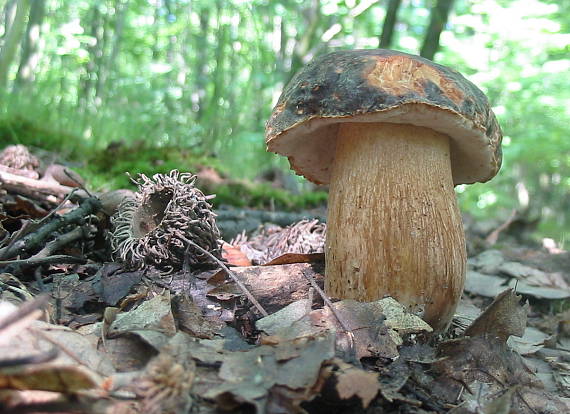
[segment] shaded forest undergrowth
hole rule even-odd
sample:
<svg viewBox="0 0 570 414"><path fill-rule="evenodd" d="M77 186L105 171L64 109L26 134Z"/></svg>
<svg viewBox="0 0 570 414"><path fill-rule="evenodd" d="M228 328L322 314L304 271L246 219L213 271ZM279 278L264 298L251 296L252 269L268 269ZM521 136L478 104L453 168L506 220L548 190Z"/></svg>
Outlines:
<svg viewBox="0 0 570 414"><path fill-rule="evenodd" d="M107 191L123 188L135 189L136 187L127 174L144 174L150 176L157 173L166 173L174 169L183 169L197 174L201 186L205 192L217 194L213 201L214 207L228 206L272 209L289 211L323 207L326 203L327 196L326 191L315 189L303 191L300 184L289 172L285 172L277 167L268 167L252 179L234 179L231 172L215 154L205 152L199 148L186 148L182 146L158 146L142 139L133 142L115 141L100 147L89 145L88 141L77 135L41 125L26 118L18 116L0 120L0 143L19 143L30 147L49 164L56 158L75 170L87 180L91 189L98 191Z"/></svg>
<svg viewBox="0 0 570 414"><path fill-rule="evenodd" d="M368 304L347 300L330 303L319 293L323 285L323 251L326 225L318 220L301 220L284 227L268 223L256 232L212 244L210 252L199 247L205 238L220 237L206 202L210 199L194 186L194 177L173 172L138 179L137 194L146 194L155 212L144 218L145 226L130 225L142 216L131 215L103 194L98 198L77 194L63 203L66 178L81 179L52 166L37 174L38 160L28 156L21 164L3 165L3 241L0 247L2 300L13 305L0 319L1 344L0 381L6 392L0 399L3 412L47 411L100 413L173 412L266 412L355 413L359 412L414 413L555 413L569 410L570 290L570 254L553 246L531 248L520 245L499 226L489 234L477 234L477 227L466 222L469 258L467 284L449 332L435 337L430 326L389 297ZM208 226L181 228L180 217L160 210L163 196L174 197L171 185L185 185L174 205L183 205L184 223L196 220L193 212L208 218ZM158 235L133 248L133 232L143 230ZM2 162L21 159L2 152ZM160 231L183 230L164 239ZM10 181L16 171L27 180ZM177 248L172 238L186 242ZM162 251L166 239L172 248Z"/></svg>

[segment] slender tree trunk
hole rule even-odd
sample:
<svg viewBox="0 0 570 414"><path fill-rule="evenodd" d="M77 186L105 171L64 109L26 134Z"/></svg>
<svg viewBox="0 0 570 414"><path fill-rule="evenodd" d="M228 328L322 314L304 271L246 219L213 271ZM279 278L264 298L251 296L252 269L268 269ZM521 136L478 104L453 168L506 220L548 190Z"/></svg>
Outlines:
<svg viewBox="0 0 570 414"><path fill-rule="evenodd" d="M111 90L113 86L111 82L108 80L109 76L114 70L116 66L116 60L120 50L123 37L123 32L125 24L127 10L129 4L129 0L116 0L115 7L116 12L113 26L113 34L111 51L106 61L105 68L101 75L102 78L100 82L102 86L99 91L100 100L104 100L105 95L107 90Z"/></svg>
<svg viewBox="0 0 570 414"><path fill-rule="evenodd" d="M393 38L394 29L397 22L397 15L401 4L401 0L389 0L387 7L386 14L383 24L382 31L380 38L379 45L380 48L390 48L392 44Z"/></svg>
<svg viewBox="0 0 570 414"><path fill-rule="evenodd" d="M220 135L222 123L226 118L220 118L221 113L220 106L220 99L224 96L225 86L225 67L227 58L226 51L226 46L229 42L229 25L222 23L223 5L223 1L217 1L217 16L218 22L217 27L217 44L215 57L216 67L213 76L213 92L207 108L208 113L206 118L208 125L210 143L214 143Z"/></svg>
<svg viewBox="0 0 570 414"><path fill-rule="evenodd" d="M454 0L437 0L436 4L432 9L430 15L430 21L420 53L421 56L426 58L432 60L439 48L439 44L440 36L448 20L448 17L453 6Z"/></svg>
<svg viewBox="0 0 570 414"><path fill-rule="evenodd" d="M108 76L108 62L105 58L109 43L110 32L109 27L110 16L107 11L102 16L101 32L99 34L97 47L95 50L95 61L97 72L96 71L95 94L95 98L94 102L96 106L100 106L102 103L102 98L103 96L105 83Z"/></svg>
<svg viewBox="0 0 570 414"><path fill-rule="evenodd" d="M7 87L9 70L12 63L16 55L17 48L23 35L26 25L26 18L27 18L30 5L30 0L19 0L15 16L13 21L9 28L0 52L0 91L5 91Z"/></svg>
<svg viewBox="0 0 570 414"><path fill-rule="evenodd" d="M90 23L90 27L88 33L95 39L95 43L88 47L89 54L89 58L85 66L85 72L80 83L80 90L78 93L78 98L81 106L84 110L88 109L92 101L92 97L95 87L98 68L97 67L99 61L97 56L102 44L103 20L99 4L97 2L92 5L90 14L91 18L90 22L86 22L86 25Z"/></svg>
<svg viewBox="0 0 570 414"><path fill-rule="evenodd" d="M207 97L206 91L206 87L208 80L207 72L208 68L208 50L209 46L207 42L209 27L210 12L209 8L203 7L200 12L200 33L195 40L196 59L195 72L195 91L197 99L195 103L197 106L196 121L199 122L204 118Z"/></svg>
<svg viewBox="0 0 570 414"><path fill-rule="evenodd" d="M310 50L315 40L315 36L321 19L321 9L320 0L312 0L310 6L304 10L302 12L305 22L305 30L295 45L291 63L291 69L287 81L289 81L294 75L305 63L304 58Z"/></svg>
<svg viewBox="0 0 570 414"><path fill-rule="evenodd" d="M0 40L4 40L8 32L13 21L15 16L17 0L8 0L5 5L2 5L2 10L1 23L4 27L4 35L0 39ZM4 43L0 42L0 46Z"/></svg>
<svg viewBox="0 0 570 414"><path fill-rule="evenodd" d="M23 40L21 55L15 85L16 90L27 84L31 83L34 79L34 71L38 63L40 55L40 44L41 28L45 13L45 0L33 0L31 3L30 13L25 36Z"/></svg>

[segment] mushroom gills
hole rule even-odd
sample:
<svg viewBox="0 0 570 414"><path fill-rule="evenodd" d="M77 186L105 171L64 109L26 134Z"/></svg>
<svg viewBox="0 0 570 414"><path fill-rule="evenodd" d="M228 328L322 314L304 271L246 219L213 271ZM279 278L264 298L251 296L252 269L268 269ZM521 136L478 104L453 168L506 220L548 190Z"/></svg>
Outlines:
<svg viewBox="0 0 570 414"><path fill-rule="evenodd" d="M462 223L453 188L449 136L427 128L412 125L385 123L345 123L339 126L336 151L331 173L326 248L326 291L332 297L371 301L387 296L393 297L421 316L437 331L445 329L450 322L462 292L466 269L466 249Z"/></svg>

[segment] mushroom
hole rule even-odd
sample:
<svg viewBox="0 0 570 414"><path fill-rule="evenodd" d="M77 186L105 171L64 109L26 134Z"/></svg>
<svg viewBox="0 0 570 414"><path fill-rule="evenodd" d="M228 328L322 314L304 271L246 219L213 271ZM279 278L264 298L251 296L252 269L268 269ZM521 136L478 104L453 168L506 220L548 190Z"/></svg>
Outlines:
<svg viewBox="0 0 570 414"><path fill-rule="evenodd" d="M370 301L392 296L425 319L438 332L448 327L463 290L466 270L466 249L461 217L454 193L454 185L487 181L497 174L501 163L501 130L483 92L456 71L417 56L390 50L338 50L315 59L294 76L281 95L266 126L266 141L268 150L288 157L292 170L313 182L330 185L327 224L325 286L327 293L334 297Z"/></svg>

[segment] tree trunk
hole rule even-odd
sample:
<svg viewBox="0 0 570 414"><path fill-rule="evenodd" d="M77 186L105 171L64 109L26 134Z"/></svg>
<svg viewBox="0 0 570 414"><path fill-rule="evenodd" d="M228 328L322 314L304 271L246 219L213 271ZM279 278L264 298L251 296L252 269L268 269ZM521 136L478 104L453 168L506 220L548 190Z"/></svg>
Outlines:
<svg viewBox="0 0 570 414"><path fill-rule="evenodd" d="M321 7L320 0L312 0L310 6L306 9L302 11L306 28L301 37L295 44L291 61L291 69L286 83L290 80L301 67L303 67L306 62L304 61L305 57L310 50L315 40L315 36L321 19Z"/></svg>
<svg viewBox="0 0 570 414"><path fill-rule="evenodd" d="M208 37L210 13L209 8L203 7L200 12L200 35L195 38L196 61L195 70L195 92L196 100L193 104L197 105L196 120L198 123L203 119L207 102L206 89L208 81L208 51L209 47L208 42Z"/></svg>
<svg viewBox="0 0 570 414"><path fill-rule="evenodd" d="M85 66L85 73L82 77L80 84L80 90L78 93L78 99L83 110L87 110L90 106L92 102L92 97L96 84L96 78L98 70L98 65L99 61L98 56L102 46L104 20L98 3L94 3L91 9L91 16L90 27L88 33L95 39L95 43L88 47L89 54L89 58Z"/></svg>
<svg viewBox="0 0 570 414"><path fill-rule="evenodd" d="M432 9L430 15L430 21L420 53L421 56L431 60L433 60L435 55L439 48L439 44L440 36L447 22L449 14L453 6L454 0L437 0L436 4Z"/></svg>
<svg viewBox="0 0 570 414"><path fill-rule="evenodd" d="M119 53L122 41L123 31L125 23L129 0L116 0L115 5L115 16L113 24L113 33L111 51L106 61L104 70L100 73L101 77L98 90L98 95L100 100L104 100L106 91L111 90L113 86L111 82L108 81L109 74L113 73L115 66L117 57Z"/></svg>
<svg viewBox="0 0 570 414"><path fill-rule="evenodd" d="M3 40L8 32L11 25L14 19L15 15L17 0L8 0L5 5L2 5L2 14L1 19L2 17L1 23L4 27L4 35L0 39ZM3 44L0 42L0 46Z"/></svg>
<svg viewBox="0 0 570 414"><path fill-rule="evenodd" d="M0 51L0 91L5 91L7 86L9 70L16 54L17 48L23 35L26 23L26 17L27 17L30 5L30 0L20 0L17 4L17 10L13 21L7 33L1 50Z"/></svg>
<svg viewBox="0 0 570 414"><path fill-rule="evenodd" d="M32 82L34 78L34 71L37 66L40 56L39 49L40 43L41 27L45 13L45 0L35 0L31 2L30 14L25 36L23 40L22 50L15 85L15 89L19 89L23 86Z"/></svg>
<svg viewBox="0 0 570 414"><path fill-rule="evenodd" d="M390 48L392 43L394 30L397 20L397 16L399 8L401 4L401 0L390 0L387 6L386 15L383 23L382 32L380 37L379 46L381 48Z"/></svg>

